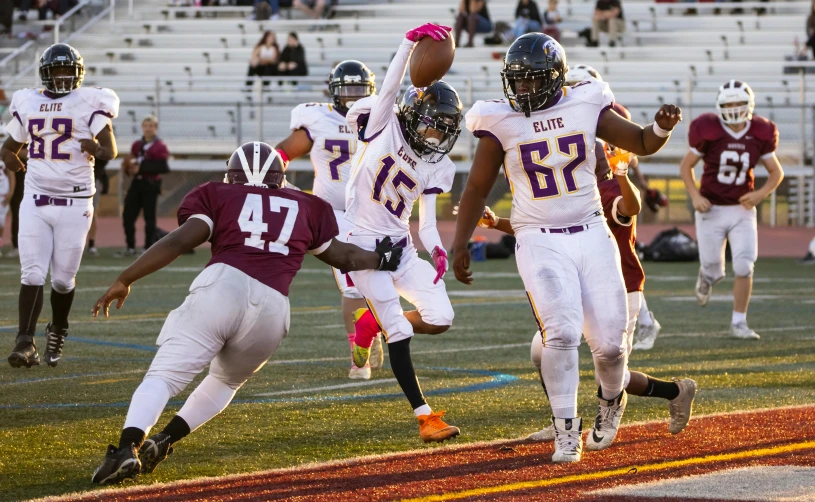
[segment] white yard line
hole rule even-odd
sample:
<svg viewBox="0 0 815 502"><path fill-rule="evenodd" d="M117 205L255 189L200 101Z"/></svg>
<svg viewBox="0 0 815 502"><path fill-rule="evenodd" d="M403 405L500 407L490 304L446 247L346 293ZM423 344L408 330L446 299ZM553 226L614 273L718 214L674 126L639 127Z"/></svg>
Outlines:
<svg viewBox="0 0 815 502"><path fill-rule="evenodd" d="M343 389L363 387L377 385L386 383L390 384L398 381L394 378L386 379L364 381L310 388L296 389L255 394L253 396L260 397L277 396L286 395L325 391ZM427 379L424 377L423 381Z"/></svg>

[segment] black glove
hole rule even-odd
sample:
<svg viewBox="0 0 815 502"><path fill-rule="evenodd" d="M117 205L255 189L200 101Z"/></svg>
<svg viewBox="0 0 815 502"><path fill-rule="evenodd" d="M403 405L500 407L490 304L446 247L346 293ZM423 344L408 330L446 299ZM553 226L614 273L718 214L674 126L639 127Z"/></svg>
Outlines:
<svg viewBox="0 0 815 502"><path fill-rule="evenodd" d="M376 246L375 251L380 256L380 263L376 270L385 271L396 271L400 263L403 251L403 248L394 246L391 242L390 237L386 237Z"/></svg>

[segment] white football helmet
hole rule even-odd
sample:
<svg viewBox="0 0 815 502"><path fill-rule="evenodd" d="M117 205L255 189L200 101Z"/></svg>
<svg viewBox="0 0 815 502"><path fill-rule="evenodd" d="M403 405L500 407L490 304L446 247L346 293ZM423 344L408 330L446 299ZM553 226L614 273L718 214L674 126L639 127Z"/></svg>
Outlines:
<svg viewBox="0 0 815 502"><path fill-rule="evenodd" d="M726 124L741 124L752 118L752 114L755 106L755 99L754 94L749 85L741 81L735 80L731 80L719 88L717 100L717 110L722 120ZM723 104L744 103L738 106L724 108Z"/></svg>
<svg viewBox="0 0 815 502"><path fill-rule="evenodd" d="M566 77L566 83L571 84L589 80L594 80L598 82L603 82L602 76L591 66L584 64L578 64L569 68Z"/></svg>

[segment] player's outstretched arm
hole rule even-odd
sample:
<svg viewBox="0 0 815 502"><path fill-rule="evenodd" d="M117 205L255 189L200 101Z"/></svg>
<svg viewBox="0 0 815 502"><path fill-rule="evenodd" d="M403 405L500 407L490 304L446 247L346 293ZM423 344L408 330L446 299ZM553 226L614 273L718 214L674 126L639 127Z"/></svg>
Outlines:
<svg viewBox="0 0 815 502"><path fill-rule="evenodd" d="M292 131L290 135L275 146L275 149L285 154L284 162L288 163L291 160L301 157L309 153L312 149L313 143L304 129L297 129Z"/></svg>
<svg viewBox="0 0 815 502"><path fill-rule="evenodd" d="M6 139L0 149L0 158L9 170L16 172L21 170L25 170L25 165L18 156L21 149L24 145L23 143L19 143L9 136Z"/></svg>
<svg viewBox="0 0 815 502"><path fill-rule="evenodd" d="M629 167L636 158L632 153L613 146L604 142L603 147L604 157L611 171L618 183L621 189L622 199L617 205L617 211L620 215L631 217L639 214L641 207L641 203L638 190L632 184L628 177Z"/></svg>
<svg viewBox="0 0 815 502"><path fill-rule="evenodd" d="M468 285L472 283L471 272L469 271L470 255L467 245L476 226L484 213L487 197L495 182L504 158L504 152L500 144L494 139L488 136L479 138L469 177L459 205L459 210L456 222L456 229L453 247L454 255L453 266L456 279L463 283Z"/></svg>
<svg viewBox="0 0 815 502"><path fill-rule="evenodd" d="M331 266L340 270L344 273L349 271L368 270L395 271L400 264L403 248L394 247L388 236L379 243L374 251L365 250L353 244L343 242L333 239L328 247L323 251L314 256Z"/></svg>
<svg viewBox="0 0 815 502"><path fill-rule="evenodd" d="M81 151L85 152L99 160L112 160L116 158L118 154L117 147L113 131L108 124L97 135L95 139L80 139Z"/></svg>
<svg viewBox="0 0 815 502"><path fill-rule="evenodd" d="M712 207L708 199L702 196L696 184L695 174L693 168L697 164L701 157L695 154L694 151L689 150L683 159L680 164L680 176L692 201L694 208L701 213L707 213Z"/></svg>
<svg viewBox="0 0 815 502"><path fill-rule="evenodd" d="M739 201L741 205L747 209L751 209L757 205L778 187L784 177L784 171L776 155L774 153L766 158L762 158L762 162L767 170L769 175L767 181L758 189L747 193L740 197Z"/></svg>
<svg viewBox="0 0 815 502"><path fill-rule="evenodd" d="M663 105L655 116L655 122L650 126L643 127L622 117L611 109L602 114L597 130L597 137L611 144L639 155L651 155L657 152L666 144L675 125L682 120L681 109L674 105Z"/></svg>
<svg viewBox="0 0 815 502"><path fill-rule="evenodd" d="M109 307L113 301L117 301L116 309L122 307L133 283L138 280L168 265L181 255L204 243L209 239L211 231L209 225L199 218L190 218L180 227L164 237L150 247L141 256L122 272L114 283L103 296L98 299L91 313L96 317L98 313L102 309L106 318L109 314Z"/></svg>

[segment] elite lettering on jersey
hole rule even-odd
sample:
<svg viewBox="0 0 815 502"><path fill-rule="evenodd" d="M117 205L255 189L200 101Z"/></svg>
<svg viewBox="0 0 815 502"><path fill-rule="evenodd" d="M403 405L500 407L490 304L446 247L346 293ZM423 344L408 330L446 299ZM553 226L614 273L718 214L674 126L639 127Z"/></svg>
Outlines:
<svg viewBox="0 0 815 502"><path fill-rule="evenodd" d="M62 103L44 103L40 105L39 111L47 113L48 112L62 112Z"/></svg>
<svg viewBox="0 0 815 502"><path fill-rule="evenodd" d="M404 147L405 146L403 146L399 148L399 150L397 156L408 163L413 169L416 169L416 160L411 157L407 153Z"/></svg>
<svg viewBox="0 0 815 502"><path fill-rule="evenodd" d="M563 119L560 117L557 118L549 119L545 121L538 121L534 122L533 126L536 133L544 132L555 129L561 129L565 127L563 123Z"/></svg>

